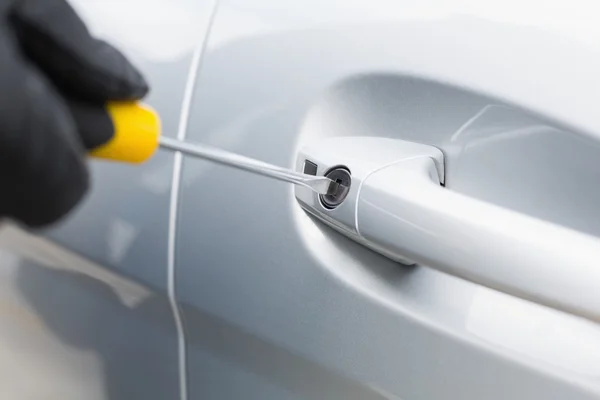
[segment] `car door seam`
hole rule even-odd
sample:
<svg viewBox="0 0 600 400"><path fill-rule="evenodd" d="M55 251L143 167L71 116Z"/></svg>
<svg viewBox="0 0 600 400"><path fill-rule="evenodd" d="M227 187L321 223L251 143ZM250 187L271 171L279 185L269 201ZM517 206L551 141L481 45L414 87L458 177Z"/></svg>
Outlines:
<svg viewBox="0 0 600 400"><path fill-rule="evenodd" d="M177 333L177 351L180 400L188 400L186 343L186 338L182 315L177 301L175 276L176 246L176 239L181 173L183 160L181 152L176 152L174 156L169 211L168 236L167 280L168 296L170 305L174 320ZM194 90L209 39L212 26L215 19L218 7L218 0L214 0L206 28L202 33L202 39L194 49L186 83L176 137L179 140L185 140L188 126L191 107L194 99Z"/></svg>

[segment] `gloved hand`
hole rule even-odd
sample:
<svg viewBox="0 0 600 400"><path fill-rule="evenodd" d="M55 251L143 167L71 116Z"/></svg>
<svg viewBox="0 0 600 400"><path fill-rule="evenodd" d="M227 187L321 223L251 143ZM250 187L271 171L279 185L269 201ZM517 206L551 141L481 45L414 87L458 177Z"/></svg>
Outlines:
<svg viewBox="0 0 600 400"><path fill-rule="evenodd" d="M148 86L143 77L120 52L108 44L92 37L79 17L65 0L0 0L0 132L0 218L8 217L31 227L39 227L55 222L78 204L88 189L89 181L86 159L86 152L106 142L113 136L113 125L103 106L107 101L140 99L148 93Z"/></svg>

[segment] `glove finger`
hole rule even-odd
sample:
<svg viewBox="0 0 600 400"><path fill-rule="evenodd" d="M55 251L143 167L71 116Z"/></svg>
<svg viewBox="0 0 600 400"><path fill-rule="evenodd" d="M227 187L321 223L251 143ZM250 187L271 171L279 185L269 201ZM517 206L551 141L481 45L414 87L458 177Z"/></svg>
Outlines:
<svg viewBox="0 0 600 400"><path fill-rule="evenodd" d="M0 183L2 194L0 198L0 214L21 222L31 227L40 227L56 221L67 213L81 200L89 185L88 173L82 157L84 151L76 133L76 128L68 109L56 91L38 71L24 60L11 42L5 26L0 26L0 85L2 89L0 100Z"/></svg>
<svg viewBox="0 0 600 400"><path fill-rule="evenodd" d="M94 104L77 100L67 99L67 103L83 145L86 150L91 150L104 144L110 140L114 134L114 125L112 119L104 106Z"/></svg>
<svg viewBox="0 0 600 400"><path fill-rule="evenodd" d="M144 77L127 59L121 52L105 42L92 37L84 23L69 4L64 0L21 0L14 6L10 15L10 20L25 54L47 74L60 91L87 101L102 102L109 100L131 100L143 98L149 90Z"/></svg>

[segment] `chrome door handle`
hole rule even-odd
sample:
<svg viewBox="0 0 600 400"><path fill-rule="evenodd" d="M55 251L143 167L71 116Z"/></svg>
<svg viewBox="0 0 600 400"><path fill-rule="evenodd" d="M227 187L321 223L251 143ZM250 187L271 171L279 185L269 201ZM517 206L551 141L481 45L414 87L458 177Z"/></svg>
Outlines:
<svg viewBox="0 0 600 400"><path fill-rule="evenodd" d="M406 263L420 263L494 289L600 322L600 239L583 233L454 192L442 186L443 178L443 155L434 147L388 139L347 138L336 156L327 157L324 150L309 147L301 154L301 158L314 157L314 161L325 165L339 163L343 157L351 161L348 167L352 173L352 185L347 198L337 210L321 210L315 200L311 201L301 190L295 193L303 207L351 238L393 259ZM380 164L364 153L376 155L379 147L396 154L395 161L384 156Z"/></svg>

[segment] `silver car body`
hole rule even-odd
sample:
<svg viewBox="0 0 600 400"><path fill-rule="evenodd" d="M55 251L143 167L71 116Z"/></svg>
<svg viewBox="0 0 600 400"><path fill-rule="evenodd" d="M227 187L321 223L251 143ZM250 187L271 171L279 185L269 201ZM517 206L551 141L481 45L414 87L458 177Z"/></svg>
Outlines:
<svg viewBox="0 0 600 400"><path fill-rule="evenodd" d="M2 398L143 399L590 399L600 397L600 321L564 312L438 270L435 265L402 266L340 235L301 209L290 185L163 151L142 167L92 161L94 188L84 204L56 228L32 235L11 227L3 229L0 265L0 393ZM597 22L599 7L594 1L356 0L277 0L71 0L93 31L120 46L146 73L154 89L147 101L161 113L165 135L208 144L293 169L305 144L338 137L383 137L432 145L444 151L447 189L589 235L600 236L600 112L600 33ZM564 295L577 295L578 287L563 287ZM527 242L514 252L527 252ZM514 280L532 278L525 272ZM491 226L502 221L480 221Z"/></svg>

